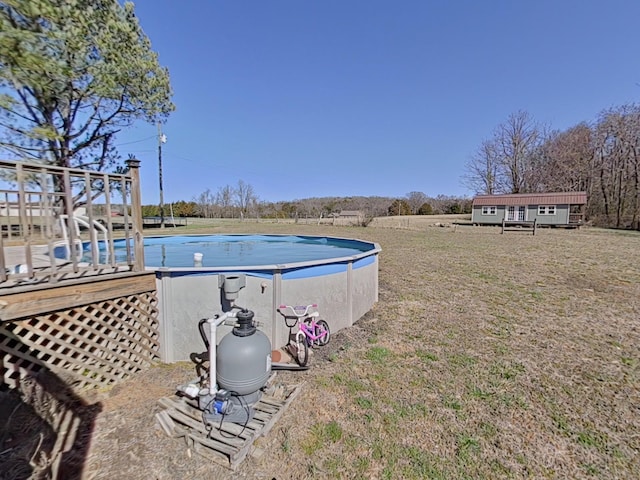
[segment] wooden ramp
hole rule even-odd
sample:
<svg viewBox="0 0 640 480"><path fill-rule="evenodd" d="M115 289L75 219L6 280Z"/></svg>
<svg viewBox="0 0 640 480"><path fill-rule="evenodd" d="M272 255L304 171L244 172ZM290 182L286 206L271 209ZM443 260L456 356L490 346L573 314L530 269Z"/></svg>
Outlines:
<svg viewBox="0 0 640 480"><path fill-rule="evenodd" d="M302 385L290 386L273 383L275 373L268 383L266 389L259 402L254 405L255 413L254 418L245 426L227 422L212 426L204 424L202 411L197 408L197 401L176 395L160 399L159 404L165 409L155 415L166 434L172 437L183 437L188 448L205 457L235 471L249 454L256 439L267 434L301 390Z"/></svg>

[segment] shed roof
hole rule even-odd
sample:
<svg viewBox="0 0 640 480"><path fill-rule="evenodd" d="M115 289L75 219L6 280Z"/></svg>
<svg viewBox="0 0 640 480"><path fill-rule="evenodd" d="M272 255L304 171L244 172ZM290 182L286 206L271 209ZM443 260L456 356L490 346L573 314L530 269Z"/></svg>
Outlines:
<svg viewBox="0 0 640 480"><path fill-rule="evenodd" d="M577 205L583 205L587 203L587 197L586 192L553 192L549 193L535 193L513 194L489 195L482 195L476 196L473 200L473 206L490 206L531 205L547 204L556 205L560 204Z"/></svg>

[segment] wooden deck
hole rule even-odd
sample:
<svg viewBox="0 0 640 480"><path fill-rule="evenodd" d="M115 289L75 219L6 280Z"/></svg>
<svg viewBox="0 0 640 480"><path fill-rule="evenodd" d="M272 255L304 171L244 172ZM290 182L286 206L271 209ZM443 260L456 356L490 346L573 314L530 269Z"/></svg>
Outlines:
<svg viewBox="0 0 640 480"><path fill-rule="evenodd" d="M49 371L68 382L70 388L79 391L88 388L103 388L127 378L131 374L146 368L159 358L158 305L154 272L125 272L119 274L96 276L50 284L28 285L0 290L0 384L5 384L12 388L18 388L21 380L44 370Z"/></svg>
<svg viewBox="0 0 640 480"><path fill-rule="evenodd" d="M230 469L235 471L251 452L256 439L267 434L301 390L302 385L288 386L274 382L275 372L268 382L266 390L260 400L255 406L255 417L245 426L227 422L211 427L203 422L202 411L196 408L197 401L176 395L160 399L159 404L165 409L155 415L157 420L167 435L174 438L183 438L186 443L186 448Z"/></svg>

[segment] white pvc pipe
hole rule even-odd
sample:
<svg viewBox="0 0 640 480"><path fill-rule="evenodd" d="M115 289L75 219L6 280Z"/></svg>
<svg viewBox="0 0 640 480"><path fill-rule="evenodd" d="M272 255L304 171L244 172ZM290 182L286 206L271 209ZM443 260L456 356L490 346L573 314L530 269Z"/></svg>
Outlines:
<svg viewBox="0 0 640 480"><path fill-rule="evenodd" d="M226 312L216 318L211 318L206 321L210 327L209 350L209 360L210 364L209 381L210 382L209 391L210 395L215 395L216 391L216 385L217 381L216 376L216 367L217 327L223 323L229 318L235 317L236 312Z"/></svg>

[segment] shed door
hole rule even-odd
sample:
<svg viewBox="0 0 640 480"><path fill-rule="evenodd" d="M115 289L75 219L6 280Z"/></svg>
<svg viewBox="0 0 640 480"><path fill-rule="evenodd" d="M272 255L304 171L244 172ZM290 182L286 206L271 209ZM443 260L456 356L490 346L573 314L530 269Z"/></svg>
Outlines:
<svg viewBox="0 0 640 480"><path fill-rule="evenodd" d="M507 216L506 221L525 221L525 217L526 207L524 206L517 206L517 210L515 206L508 206L507 212Z"/></svg>

